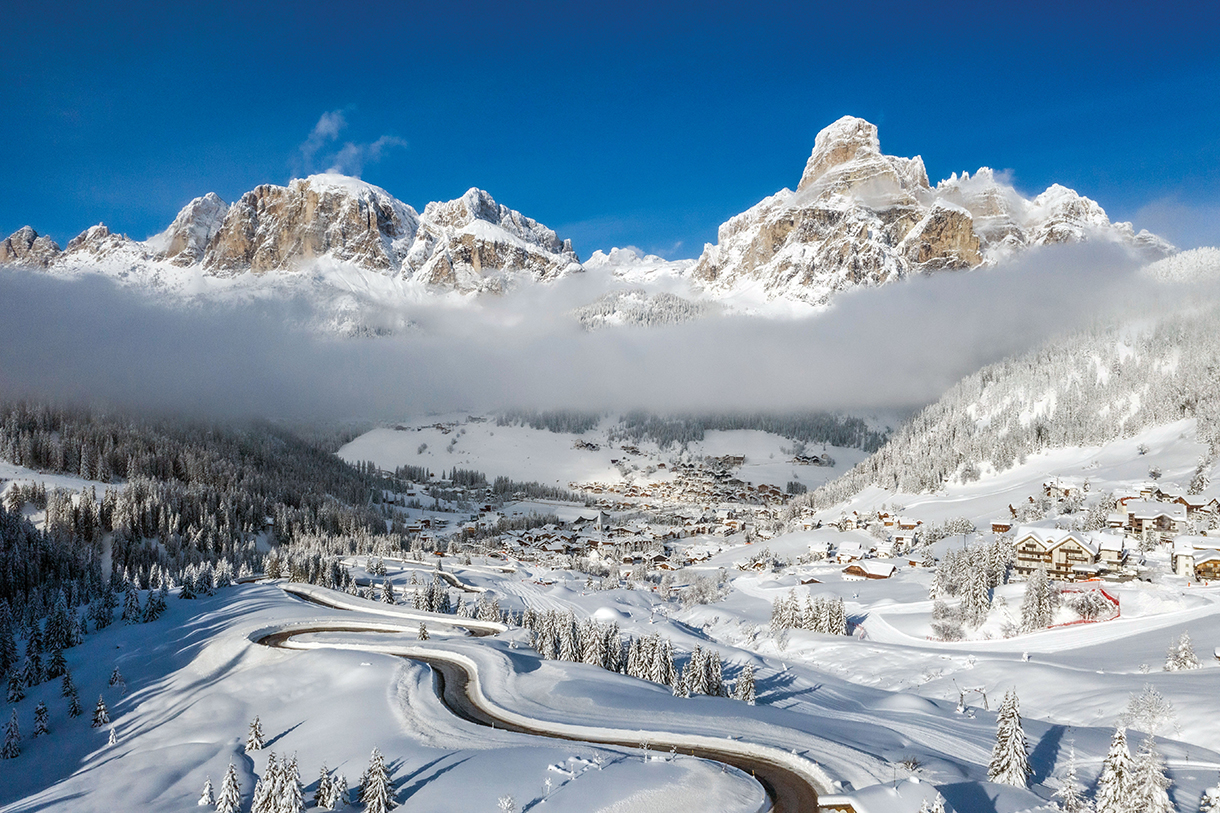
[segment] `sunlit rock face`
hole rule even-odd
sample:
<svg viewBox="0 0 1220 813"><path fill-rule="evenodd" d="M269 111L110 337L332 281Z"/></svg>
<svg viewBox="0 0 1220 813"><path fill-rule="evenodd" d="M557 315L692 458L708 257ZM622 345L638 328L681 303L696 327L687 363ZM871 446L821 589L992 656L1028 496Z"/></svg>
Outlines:
<svg viewBox="0 0 1220 813"><path fill-rule="evenodd" d="M1098 204L1059 185L1028 201L987 168L930 186L922 159L883 155L876 126L860 118L842 117L819 133L795 192L784 189L720 226L717 245L706 245L691 275L712 293L761 286L769 297L791 297L823 305L837 292L861 286L876 286L916 273L973 268L1031 246L1092 239L1119 240L1135 250L1161 257L1174 249L1146 231L1136 235L1129 224L1111 224Z"/></svg>

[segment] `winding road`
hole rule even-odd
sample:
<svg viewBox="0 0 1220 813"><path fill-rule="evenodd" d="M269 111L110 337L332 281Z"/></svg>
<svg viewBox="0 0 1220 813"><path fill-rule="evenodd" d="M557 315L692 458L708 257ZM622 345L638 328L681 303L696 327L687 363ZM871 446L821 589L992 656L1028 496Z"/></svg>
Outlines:
<svg viewBox="0 0 1220 813"><path fill-rule="evenodd" d="M401 644L339 643L295 640L316 633L409 633L403 627L337 620L296 625L255 633L251 640L264 646L293 650L339 648L375 652L403 657L428 665L433 670L435 691L443 704L455 716L475 724L554 739L635 748L643 741L662 749L676 748L685 754L728 764L754 776L767 792L773 813L814 813L819 810L819 792L831 792L830 780L815 764L781 749L716 736L589 726L534 719L498 706L483 694L475 661L467 656L430 646ZM293 594L326 606L336 606L321 596ZM838 803L824 809L851 811L852 807ZM482 629L471 633L491 634ZM454 618L451 623L468 621Z"/></svg>

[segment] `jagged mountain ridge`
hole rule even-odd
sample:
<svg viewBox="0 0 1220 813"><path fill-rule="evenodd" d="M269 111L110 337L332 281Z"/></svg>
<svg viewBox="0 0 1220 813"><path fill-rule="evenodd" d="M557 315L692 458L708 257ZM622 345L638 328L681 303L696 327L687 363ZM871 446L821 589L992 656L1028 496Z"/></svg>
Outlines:
<svg viewBox="0 0 1220 813"><path fill-rule="evenodd" d="M978 268L1034 246L1089 240L1114 241L1154 259L1173 253L1173 247L1145 231L1136 234L1130 223L1111 223L1099 204L1057 184L1028 200L987 167L930 185L922 159L883 155L875 125L848 115L819 132L795 192L785 188L720 226L717 245L707 244L698 260L667 261L628 250L597 252L582 265L570 242L540 223L497 203L484 190L472 189L454 201L427 204L422 214L378 187L353 178L329 174L294 180L286 186L261 185L229 205L212 193L189 202L165 231L141 243L95 225L69 242L65 250L27 226L0 243L0 263L69 271L97 268L131 280L161 280L180 268L217 280L255 277L242 283L257 289L259 276L272 271L290 273L321 260L397 283L418 284L428 290L462 293L501 292L520 281L549 283L586 269L604 271L611 285L647 289L629 298L633 313L660 291L685 300L718 300L726 309L765 313L825 306L837 292L889 283L917 273ZM650 324L634 315L600 323ZM721 310L692 308L682 318Z"/></svg>
<svg viewBox="0 0 1220 813"><path fill-rule="evenodd" d="M92 265L119 270L159 264L198 268L204 275L223 278L274 271L290 271L311 260L323 258L460 292L500 290L515 276L541 282L582 270L571 244L532 219L495 202L488 193L474 188L454 201L427 204L423 216L379 187L341 175L317 175L292 181L288 186L261 185L227 206L212 192L187 204L165 231L145 241L134 241L99 224L76 236L63 250L27 226L0 244L0 263L66 270Z"/></svg>
<svg viewBox="0 0 1220 813"><path fill-rule="evenodd" d="M784 189L721 225L717 245L708 244L691 272L693 279L714 295L761 284L768 298L789 297L824 306L834 293L857 287L881 285L913 274L942 270L967 269L993 263L1028 247L1095 239L1119 242L1154 259L1173 253L1173 246L1143 230L1137 235L1130 223L1111 223L1099 204L1057 184L1030 201L987 169L950 178L931 188L922 159L887 156L881 152L876 125L847 115L820 132L795 192Z"/></svg>

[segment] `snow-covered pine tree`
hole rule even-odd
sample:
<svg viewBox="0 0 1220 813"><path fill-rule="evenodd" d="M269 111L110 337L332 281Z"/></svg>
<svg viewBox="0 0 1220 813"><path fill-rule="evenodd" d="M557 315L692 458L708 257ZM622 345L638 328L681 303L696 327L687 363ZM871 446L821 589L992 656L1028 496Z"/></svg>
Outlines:
<svg viewBox="0 0 1220 813"><path fill-rule="evenodd" d="M17 713L15 707L12 711L9 722L6 728L4 740L3 744L0 748L0 759L10 759L18 757L21 751L20 746L21 738Z"/></svg>
<svg viewBox="0 0 1220 813"><path fill-rule="evenodd" d="M944 797L938 793L930 800L926 798L922 801L919 809L919 813L945 813L944 801Z"/></svg>
<svg viewBox="0 0 1220 813"><path fill-rule="evenodd" d="M0 599L0 675L8 674L17 661L17 648L13 624L12 612L7 600Z"/></svg>
<svg viewBox="0 0 1220 813"><path fill-rule="evenodd" d="M337 774L331 779L330 786L330 797L332 809L339 810L347 806L350 802L350 792L346 776L342 774Z"/></svg>
<svg viewBox="0 0 1220 813"><path fill-rule="evenodd" d="M51 651L45 672L45 678L50 679L61 676L67 672L66 660L61 648L57 647Z"/></svg>
<svg viewBox="0 0 1220 813"><path fill-rule="evenodd" d="M319 778L317 784L313 797L313 802L316 809L323 810L333 810L334 808L330 801L330 791L331 777L329 771L324 764L320 770Z"/></svg>
<svg viewBox="0 0 1220 813"><path fill-rule="evenodd" d="M275 807L277 800L277 787L279 783L279 774L280 770L275 753L271 751L268 756L267 768L257 781L255 787L251 804L250 813L275 813Z"/></svg>
<svg viewBox="0 0 1220 813"><path fill-rule="evenodd" d="M220 794L216 801L216 807L217 813L239 813L242 801L241 790L234 764L230 762L221 786Z"/></svg>
<svg viewBox="0 0 1220 813"><path fill-rule="evenodd" d="M45 702L40 701L35 708L35 723L32 738L36 738L41 735L48 733L48 711Z"/></svg>
<svg viewBox="0 0 1220 813"><path fill-rule="evenodd" d="M214 806L216 802L214 795L213 787L209 776L207 776L200 797L197 802L197 806Z"/></svg>
<svg viewBox="0 0 1220 813"><path fill-rule="evenodd" d="M589 665L602 666L605 657L604 646L604 639L597 623L591 619L581 626L581 638L582 662Z"/></svg>
<svg viewBox="0 0 1220 813"><path fill-rule="evenodd" d="M712 696L720 696L724 695L722 658L719 652L709 651L704 659L705 684L707 693Z"/></svg>
<svg viewBox="0 0 1220 813"><path fill-rule="evenodd" d="M1031 632L1047 628L1051 622L1059 594L1057 588L1050 579L1044 567L1040 566L1028 579L1021 610L1021 627L1023 632Z"/></svg>
<svg viewBox="0 0 1220 813"><path fill-rule="evenodd" d="M141 609L137 590L134 585L129 583L125 592L125 594L121 619L128 625L139 623L141 618Z"/></svg>
<svg viewBox="0 0 1220 813"><path fill-rule="evenodd" d="M429 634L425 624L423 621L420 621L419 627L417 636L418 640L425 641L429 640Z"/></svg>
<svg viewBox="0 0 1220 813"><path fill-rule="evenodd" d="M245 747L246 752L261 750L264 746L263 734L260 720L257 715L250 724L249 731Z"/></svg>
<svg viewBox="0 0 1220 813"><path fill-rule="evenodd" d="M708 689L704 664L705 654L700 646L696 643L683 674L686 691L688 695L708 694Z"/></svg>
<svg viewBox="0 0 1220 813"><path fill-rule="evenodd" d="M112 687L125 681L116 664L111 674L108 685Z"/></svg>
<svg viewBox="0 0 1220 813"><path fill-rule="evenodd" d="M1104 761L1094 798L1094 802L1096 813L1129 813L1133 782L1131 757L1128 747L1124 728L1120 727L1115 730L1108 753Z"/></svg>
<svg viewBox="0 0 1220 813"><path fill-rule="evenodd" d="M6 698L8 703L13 704L20 702L25 697L24 688L24 683L19 672L15 670L9 674Z"/></svg>
<svg viewBox="0 0 1220 813"><path fill-rule="evenodd" d="M112 725L109 731L108 741L108 745L114 745L118 743L116 728Z"/></svg>
<svg viewBox="0 0 1220 813"><path fill-rule="evenodd" d="M1083 789L1079 781L1074 747L1070 750L1067 767L1058 788L1053 795L1058 801L1059 808L1066 813L1086 813L1090 807L1083 793Z"/></svg>
<svg viewBox="0 0 1220 813"><path fill-rule="evenodd" d="M69 716L73 718L80 716L83 712L80 704L79 697L73 686L73 691L69 698Z"/></svg>
<svg viewBox="0 0 1220 813"><path fill-rule="evenodd" d="M1022 788L1027 787L1028 777L1032 773L1028 760L1028 747L1022 727L1019 709L1019 703L1015 690L1009 690L1006 694L999 711L997 719L997 735L988 771L988 779L993 782Z"/></svg>
<svg viewBox="0 0 1220 813"><path fill-rule="evenodd" d="M396 604L397 600L392 582L388 577L383 579L381 597L382 595L382 601L387 604Z"/></svg>
<svg viewBox="0 0 1220 813"><path fill-rule="evenodd" d="M1174 808L1168 796L1167 791L1171 784L1165 773L1164 761L1156 747L1152 736L1148 735L1144 739L1133 763L1131 788L1132 810L1141 813L1174 813Z"/></svg>
<svg viewBox="0 0 1220 813"><path fill-rule="evenodd" d="M1168 650L1164 671L1178 671L1191 670L1200 668L1201 664L1193 649L1192 643L1188 631L1183 631L1180 637Z"/></svg>
<svg viewBox="0 0 1220 813"><path fill-rule="evenodd" d="M754 705L756 701L755 692L755 678L753 664L746 664L743 668L737 680L735 688L735 695L736 699L744 701L750 705Z"/></svg>
<svg viewBox="0 0 1220 813"><path fill-rule="evenodd" d="M302 813L305 807L304 795L296 756L294 755L291 760L285 762L281 770L275 813Z"/></svg>
<svg viewBox="0 0 1220 813"><path fill-rule="evenodd" d="M96 704L91 726L95 728L99 728L104 726L110 722L110 719L107 707L102 696L99 695L98 703Z"/></svg>
<svg viewBox="0 0 1220 813"><path fill-rule="evenodd" d="M972 627L978 627L985 621L990 609L990 594L987 571L980 568L974 568L967 571L960 605L963 619L966 624ZM1031 578L1030 586L1035 584Z"/></svg>
<svg viewBox="0 0 1220 813"><path fill-rule="evenodd" d="M559 619L558 627L559 635L559 659L575 662L580 661L579 640L574 619L571 613Z"/></svg>
<svg viewBox="0 0 1220 813"><path fill-rule="evenodd" d="M365 806L366 813L386 813L395 806L391 796L391 789L390 778L383 756L375 746L370 756L370 761L361 790L360 800Z"/></svg>

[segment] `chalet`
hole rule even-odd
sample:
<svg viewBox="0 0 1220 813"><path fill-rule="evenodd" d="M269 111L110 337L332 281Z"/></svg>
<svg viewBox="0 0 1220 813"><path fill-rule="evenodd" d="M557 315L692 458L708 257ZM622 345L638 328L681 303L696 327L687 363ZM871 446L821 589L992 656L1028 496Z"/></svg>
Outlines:
<svg viewBox="0 0 1220 813"><path fill-rule="evenodd" d="M1195 553L1193 560L1195 578L1201 581L1213 581L1220 580L1220 551L1212 550Z"/></svg>
<svg viewBox="0 0 1220 813"><path fill-rule="evenodd" d="M895 565L876 561L861 561L850 565L842 570L844 578L848 580L873 579L887 579L893 576L896 571Z"/></svg>
<svg viewBox="0 0 1220 813"><path fill-rule="evenodd" d="M1011 520L993 520L991 524L991 532L994 534L1005 534L1012 530L1013 524Z"/></svg>
<svg viewBox="0 0 1220 813"><path fill-rule="evenodd" d="M838 546L836 556L836 561L840 564L845 564L863 559L865 552L861 543L857 541L850 541Z"/></svg>
<svg viewBox="0 0 1220 813"><path fill-rule="evenodd" d="M1182 533L1186 528L1187 510L1185 505L1174 503L1166 503L1155 501L1138 501L1132 500L1125 503L1126 519L1124 527L1131 535L1141 536L1147 534L1153 537L1162 539Z"/></svg>
<svg viewBox="0 0 1220 813"><path fill-rule="evenodd" d="M1174 572L1185 578L1206 581L1220 580L1220 552L1216 549L1220 541L1214 537L1198 536L1181 536L1175 539L1172 560Z"/></svg>
<svg viewBox="0 0 1220 813"><path fill-rule="evenodd" d="M1188 518L1193 518L1201 514L1216 514L1220 508L1220 500L1199 495L1180 494L1169 492L1163 492L1162 499L1170 504L1179 504L1185 507Z"/></svg>
<svg viewBox="0 0 1220 813"><path fill-rule="evenodd" d="M828 558L830 548L829 543L823 540L816 540L809 543L808 550L810 555L816 560L823 560Z"/></svg>
<svg viewBox="0 0 1220 813"><path fill-rule="evenodd" d="M1121 537L1097 532L1080 532L1034 527L1018 528L1015 541L1016 557L1015 569L1026 577L1042 566L1053 579L1072 580L1092 577L1103 569L1119 569L1125 561L1125 548Z"/></svg>

